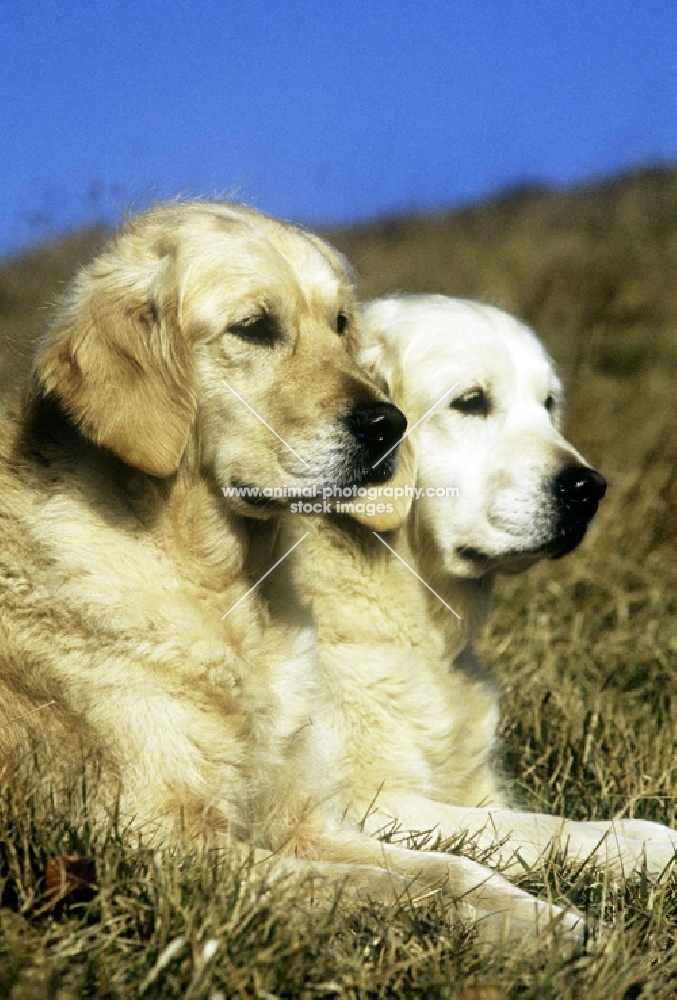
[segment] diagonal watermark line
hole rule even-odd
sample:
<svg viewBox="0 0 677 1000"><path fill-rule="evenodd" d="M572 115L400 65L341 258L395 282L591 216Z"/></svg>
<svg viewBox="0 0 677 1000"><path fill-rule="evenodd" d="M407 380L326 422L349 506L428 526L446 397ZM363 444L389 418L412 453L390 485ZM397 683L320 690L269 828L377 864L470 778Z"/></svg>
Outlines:
<svg viewBox="0 0 677 1000"><path fill-rule="evenodd" d="M252 587L240 598L235 603L220 619L223 620L272 573L294 550L306 538L310 532L308 530L301 538L297 540L291 548L266 571Z"/></svg>
<svg viewBox="0 0 677 1000"><path fill-rule="evenodd" d="M299 459L306 468L310 468L310 465L289 445L287 441L269 425L266 421L224 378L223 380L224 383L227 387L257 418L268 430L282 442L293 455Z"/></svg>
<svg viewBox="0 0 677 1000"><path fill-rule="evenodd" d="M462 617L449 605L443 599L394 549L375 531L372 532L382 544L424 585L450 612L456 616L459 621Z"/></svg>
<svg viewBox="0 0 677 1000"><path fill-rule="evenodd" d="M39 706L12 720L0 726L0 730L8 727L16 723L20 722L24 719L53 705L56 704L56 700L52 698L52 700Z"/></svg>
<svg viewBox="0 0 677 1000"><path fill-rule="evenodd" d="M406 430L402 437L377 460L372 466L372 471L394 450L429 416L442 401L447 396L459 385L459 380L447 390L443 394L416 423Z"/></svg>

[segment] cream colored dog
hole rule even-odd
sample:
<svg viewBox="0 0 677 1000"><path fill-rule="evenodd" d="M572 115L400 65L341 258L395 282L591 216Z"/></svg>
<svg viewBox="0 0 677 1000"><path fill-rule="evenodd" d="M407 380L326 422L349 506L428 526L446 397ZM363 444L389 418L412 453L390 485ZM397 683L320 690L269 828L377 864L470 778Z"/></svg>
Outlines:
<svg viewBox="0 0 677 1000"><path fill-rule="evenodd" d="M313 696L314 644L312 632L278 622L273 627L258 593L244 597L255 583L244 516L269 517L277 511L245 498L223 499L222 490L236 484L358 482L387 439L394 445L407 424L349 357L355 334L355 302L349 272L341 256L316 237L244 208L216 203L174 203L132 219L76 280L34 357L33 378L6 406L0 431L0 751L5 772L38 749L50 775L77 766L83 751L101 758L108 809L119 795L120 815L149 834L193 829L205 822L275 850L298 828L309 797L325 798L324 747L307 723Z"/></svg>
<svg viewBox="0 0 677 1000"><path fill-rule="evenodd" d="M244 208L214 203L179 203L160 206L130 221L104 251L79 275L34 356L32 379L7 402L0 419L0 755L4 780L35 757L50 783L65 780L93 758L102 774L88 789L89 818L118 810L122 821L156 843L208 827L229 841L292 857L275 870L336 876L381 897L451 888L454 897L468 891L474 912L498 913L507 898L514 928L545 926L553 912L470 861L383 845L344 820L333 702L317 659L315 635L292 607L268 609L257 583L273 567L266 559L281 505L258 492L268 486L300 489L357 484L390 477L406 420L350 358L356 335L354 296L343 258L317 238ZM394 505L379 523L391 528L401 516ZM581 932L575 915L560 920L574 934Z"/></svg>
<svg viewBox="0 0 677 1000"><path fill-rule="evenodd" d="M357 336L351 279L342 258L319 239L247 209L215 203L178 203L160 206L132 220L76 280L33 358L32 380L7 401L0 419L0 755L4 780L11 781L14 768L34 758L56 784L93 757L102 774L89 788L88 816L119 810L123 822L156 842L207 827L230 840L291 857L276 869L337 877L382 898L441 889L502 933L508 912L512 929L545 927L554 913L569 934L581 935L580 918L540 903L468 859L383 844L355 826L360 797L376 789L379 761L354 783L346 816L346 753L360 752L360 737L387 735L385 749L400 748L380 699L327 676L329 661L318 661L316 636L288 596L269 607L258 584L273 566L268 559L282 505L259 491L267 486L311 489L389 481L406 420L350 358ZM383 622L381 597L360 585L340 599L361 628L364 616ZM400 659L397 630L384 638L381 624L371 654L386 677L390 647ZM396 527L404 509L395 502L369 523L384 529ZM393 483L411 473L406 449ZM338 676L353 677L354 662L337 663ZM355 698L355 712L336 701L337 694ZM288 560L268 578L282 580ZM400 691L406 716L411 712L406 691Z"/></svg>
<svg viewBox="0 0 677 1000"><path fill-rule="evenodd" d="M413 828L436 826L444 833L488 819L487 810L447 814L444 809L499 797L488 755L497 711L491 687L472 667L446 675L440 664L469 638L482 612L473 573L465 597L466 631L454 637L405 568L369 532L396 528L406 505L396 500L365 529L348 520L323 552L332 556L313 586L327 586L317 604L322 656L317 661L315 637L291 607L269 609L256 588L281 505L257 495L259 486L284 483L297 489L389 481L405 420L350 360L356 332L352 287L343 260L321 240L249 210L210 202L165 205L131 221L104 252L80 274L34 357L33 378L4 408L0 454L2 558L0 564L0 747L5 775L35 752L46 764L49 778L77 767L84 752L101 763L103 805L155 839L208 826L269 851L288 851L311 860L300 868L346 878L380 895L440 886L481 914L509 914L514 927L544 925L554 912L575 935L578 917L550 909L469 859L406 850L368 836L391 817ZM309 568L320 522L316 520L296 566ZM413 475L412 450L406 443L394 487ZM461 556L478 567L486 553L473 536ZM470 733L454 708L454 689L474 722ZM352 645L345 646L339 605L346 608ZM503 823L504 811L491 810L491 822ZM549 829L529 841L539 850ZM373 539L371 552L353 539ZM508 838L516 845L512 813Z"/></svg>
<svg viewBox="0 0 677 1000"><path fill-rule="evenodd" d="M323 682L330 694L325 741L339 765L340 793L346 820L374 836L386 829L437 832L442 839L466 837L479 849L494 850L495 863L519 874L559 845L572 860L594 859L616 875L639 873L645 860L650 874L659 875L672 859L677 833L647 821L583 823L511 810L493 757L499 704L496 689L474 656L471 641L487 615L495 573L520 571L540 559L561 557L579 545L605 491L605 482L560 434L561 388L550 361L531 331L504 313L487 306L433 296L391 298L366 306L360 358L366 369L406 413L411 431L400 448L402 468L418 469L410 514L401 528L385 533L338 515L292 522L295 537L310 532L295 554L295 581L317 621ZM506 912L523 913L526 903L507 887L495 883L491 904ZM460 858L449 866L449 885L458 896L468 893L470 873ZM385 483L380 499L394 499L392 487ZM491 883L491 871L477 866Z"/></svg>

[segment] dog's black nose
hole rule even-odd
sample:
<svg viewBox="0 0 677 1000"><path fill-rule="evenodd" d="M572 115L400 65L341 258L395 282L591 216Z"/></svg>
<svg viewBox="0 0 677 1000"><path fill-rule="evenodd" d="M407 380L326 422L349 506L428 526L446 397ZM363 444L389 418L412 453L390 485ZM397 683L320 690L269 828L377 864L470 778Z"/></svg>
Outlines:
<svg viewBox="0 0 677 1000"><path fill-rule="evenodd" d="M368 462L372 465L399 442L406 430L407 424L406 416L394 405L389 403L379 403L353 409L348 416L349 429L364 450Z"/></svg>
<svg viewBox="0 0 677 1000"><path fill-rule="evenodd" d="M606 481L602 475L592 468L581 466L569 466L561 471L555 479L555 494L561 503L578 516L590 519L596 513L598 502L604 497L606 490Z"/></svg>
<svg viewBox="0 0 677 1000"><path fill-rule="evenodd" d="M606 492L606 482L603 476L595 470L581 465L572 465L564 468L555 477L552 485L554 498L557 505L557 514L553 539L548 548L551 558L559 558L575 549L583 538L590 522L596 513L599 502Z"/></svg>

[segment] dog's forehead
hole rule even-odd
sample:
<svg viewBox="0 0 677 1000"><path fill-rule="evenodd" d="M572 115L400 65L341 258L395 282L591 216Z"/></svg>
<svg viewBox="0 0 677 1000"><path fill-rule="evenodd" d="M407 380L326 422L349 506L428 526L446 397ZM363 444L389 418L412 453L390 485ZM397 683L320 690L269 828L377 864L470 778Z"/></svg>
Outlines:
<svg viewBox="0 0 677 1000"><path fill-rule="evenodd" d="M518 374L546 374L551 371L552 365L541 344L530 329L514 317L492 306L463 300L443 300L432 309L427 331L421 326L417 337L418 347L423 355L432 354L438 363L444 358L450 367L467 370L494 380L498 377L505 378L509 371Z"/></svg>
<svg viewBox="0 0 677 1000"><path fill-rule="evenodd" d="M344 283L352 284L347 263L339 253L318 237L301 228L245 208L234 217L250 229L253 240L267 244L267 250L284 259L299 281L305 286L325 288L327 293L334 292ZM226 231L232 226L232 216L223 218Z"/></svg>
<svg viewBox="0 0 677 1000"><path fill-rule="evenodd" d="M442 406L447 395L480 386L496 397L502 394L538 398L558 385L551 362L543 347L529 328L503 311L480 303L440 296L408 296L378 301L367 308L365 317L381 344L379 364L389 368L393 387L399 383L400 399L414 412L426 410L438 400Z"/></svg>
<svg viewBox="0 0 677 1000"><path fill-rule="evenodd" d="M209 298L213 310L238 298L270 303L281 297L294 309L302 304L335 308L336 304L353 296L352 280L347 266L340 255L322 241L301 230L250 210L227 206L215 206L214 211L187 218L178 243L178 253L183 274L183 299L201 299L204 307Z"/></svg>

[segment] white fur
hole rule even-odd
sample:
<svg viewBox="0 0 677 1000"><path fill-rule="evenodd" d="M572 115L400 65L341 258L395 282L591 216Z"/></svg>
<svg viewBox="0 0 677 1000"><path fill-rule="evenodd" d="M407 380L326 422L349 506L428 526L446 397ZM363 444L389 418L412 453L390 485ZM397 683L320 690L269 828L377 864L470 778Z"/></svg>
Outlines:
<svg viewBox="0 0 677 1000"><path fill-rule="evenodd" d="M338 755L340 798L347 821L373 835L386 830L429 832L458 843L465 837L478 849L494 851L493 863L509 873L523 873L524 865L537 866L555 845L580 862L590 858L616 876L637 874L645 863L650 874L657 877L673 859L677 833L655 824L638 821L580 823L553 816L522 813L511 808L495 758L495 732L499 716L497 689L472 652L472 640L487 615L495 572L521 570L561 544L563 510L556 478L562 470L586 471L584 460L559 431L562 390L549 359L530 329L492 307L430 295L378 301L365 307L360 360L406 414L412 432L400 448L406 461L417 468L416 486L424 491L401 527L380 536L365 526L336 516L290 521L292 538L309 531L295 562L295 584L317 620L322 675L329 694L329 717L320 719ZM530 897L505 883L495 884L490 868L476 867L494 888L490 906L517 915ZM448 860L449 887L458 897L470 888L462 858ZM480 388L489 401L486 413L463 412L463 401ZM441 498L424 494L441 487L458 487L458 496ZM578 524L566 545L573 548L584 529ZM389 865L402 872L401 858L387 854ZM422 872L431 855L421 852Z"/></svg>

